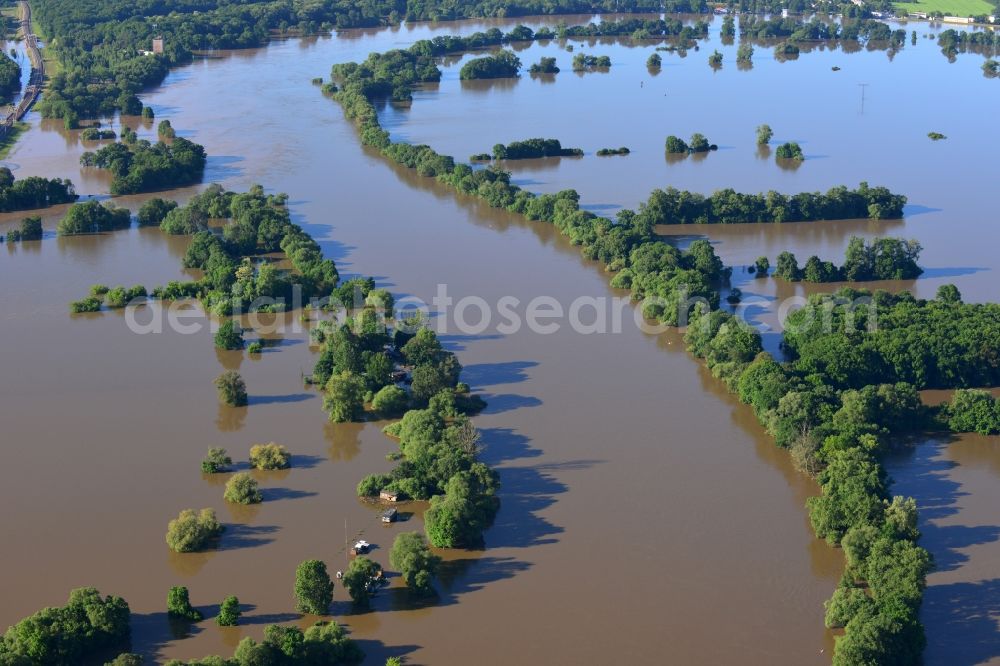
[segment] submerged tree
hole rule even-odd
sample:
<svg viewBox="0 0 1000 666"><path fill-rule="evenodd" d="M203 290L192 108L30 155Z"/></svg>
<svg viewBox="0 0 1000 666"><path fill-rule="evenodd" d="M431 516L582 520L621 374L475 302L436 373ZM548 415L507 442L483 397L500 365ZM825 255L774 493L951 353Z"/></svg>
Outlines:
<svg viewBox="0 0 1000 666"><path fill-rule="evenodd" d="M228 319L221 324L214 336L215 347L226 350L233 350L242 349L244 345L244 340L241 327L232 319Z"/></svg>
<svg viewBox="0 0 1000 666"><path fill-rule="evenodd" d="M296 602L296 609L300 612L321 615L326 614L332 601L333 585L324 562L314 559L304 561L297 567L294 591Z"/></svg>
<svg viewBox="0 0 1000 666"><path fill-rule="evenodd" d="M246 406L248 403L248 399L245 382L239 373L232 370L228 370L219 375L214 381L216 386L220 401L229 406Z"/></svg>
<svg viewBox="0 0 1000 666"><path fill-rule="evenodd" d="M757 145L767 145L773 136L773 131L769 125L765 124L760 124L756 130L756 139Z"/></svg>
<svg viewBox="0 0 1000 666"><path fill-rule="evenodd" d="M193 621L200 621L203 617L202 613L193 607L190 602L188 589L183 586L175 586L170 588L167 599L167 608L168 616L176 618L181 618Z"/></svg>
<svg viewBox="0 0 1000 666"><path fill-rule="evenodd" d="M382 574L382 569L380 565L366 557L357 557L352 560L343 576L343 585L348 592L352 600L356 604L364 606L369 602L372 593L381 580Z"/></svg>
<svg viewBox="0 0 1000 666"><path fill-rule="evenodd" d="M241 615L240 604L239 599L235 596L230 595L225 598L220 606L219 614L216 619L218 626L237 626Z"/></svg>
<svg viewBox="0 0 1000 666"><path fill-rule="evenodd" d="M776 151L776 158L799 161L804 161L804 154L798 143L794 142L786 142L778 147Z"/></svg>
<svg viewBox="0 0 1000 666"><path fill-rule="evenodd" d="M263 496L260 490L257 481L247 472L241 472L232 476L226 484L224 494L224 499L229 502L246 505L259 503L263 500Z"/></svg>
<svg viewBox="0 0 1000 666"><path fill-rule="evenodd" d="M222 533L224 527L218 522L214 510L206 508L197 513L193 510L189 509L181 511L177 518L169 522L166 537L167 544L173 550L180 553L197 551L205 549L210 541Z"/></svg>
<svg viewBox="0 0 1000 666"><path fill-rule="evenodd" d="M202 461L201 466L202 471L211 474L225 472L232 463L231 457L227 454L226 449L218 447L210 447L206 456Z"/></svg>
<svg viewBox="0 0 1000 666"><path fill-rule="evenodd" d="M397 535L390 553L390 562L392 566L399 570L407 586L411 592L422 595L433 593L433 580L437 572L441 559L432 553L424 536L417 532L407 532Z"/></svg>

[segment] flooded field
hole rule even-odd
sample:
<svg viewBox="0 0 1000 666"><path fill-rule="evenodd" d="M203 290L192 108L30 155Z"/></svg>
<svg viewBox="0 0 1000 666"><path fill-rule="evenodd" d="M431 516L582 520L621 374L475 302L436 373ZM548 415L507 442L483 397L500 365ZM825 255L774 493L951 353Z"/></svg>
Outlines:
<svg viewBox="0 0 1000 666"><path fill-rule="evenodd" d="M70 588L86 585L126 597L133 610L133 648L159 660L230 652L243 635L259 636L267 622L299 621L292 600L293 569L304 558L324 558L332 571L346 567L348 540L360 535L377 545L372 557L385 566L395 532L420 528L421 505L405 507L410 520L383 529L377 510L354 497L358 479L393 466L384 456L395 447L377 424L327 424L319 395L302 384L315 359L293 316L281 342L257 359L213 349L206 319L200 332L135 335L117 313L69 317L66 306L96 282L153 286L185 277L179 263L187 241L146 228L70 240L53 235L61 209L45 211L43 241L0 248L3 438L0 495L5 552L0 577L0 628L46 605L62 604ZM484 433L485 459L501 471L503 505L483 551L448 552L437 605L413 607L395 584L376 598L371 612L355 614L339 585L333 609L376 664L400 654L413 663L829 663L833 635L822 628L823 605L843 571L841 554L813 537L802 504L817 488L795 470L752 415L686 353L677 335L647 336L629 319L620 334L579 335L565 326L551 335L446 332L442 337L466 367L463 378L490 401L477 423ZM585 157L509 164L519 185L540 193L575 187L589 209L607 214L639 204L654 187L797 191L870 181L909 196L905 220L660 229L680 242L711 238L760 321L776 326L773 302L804 289L742 272L759 255L788 251L839 261L850 235L914 237L924 245L922 279L885 285L931 296L940 284L955 283L967 300L997 300L991 159L1000 139L982 127L983 111L1000 103L1000 83L984 78L972 54L949 65L922 23L911 25L921 37L890 59L884 51L820 49L785 63L758 47L752 71L737 71L734 46L719 45L717 18L710 39L685 58L665 52L662 72L653 78L644 64L653 46L577 42L574 50L612 57L610 72L576 75L557 42L518 50L526 67L543 55L556 55L563 70L551 83L529 77L485 86L459 82L460 60L447 62L441 84L416 93L412 107L383 109L383 124L393 135L464 159L499 142L546 136L585 150ZM463 22L344 33L336 37L284 41L260 50L217 53L176 71L142 100L210 153L205 179L239 191L255 183L290 194L291 212L346 275L371 275L396 294L429 301L444 283L452 296L576 299L614 296L604 273L552 230L462 198L363 149L338 106L308 83L335 64L439 34L467 33L491 24ZM996 507L1000 492L1000 446L996 437L924 443L890 465L900 493L913 494L923 507L924 544L939 560L925 600L929 664L976 664L1000 659ZM16 174L71 178L83 194L107 195L105 176L79 168L80 136L30 114L31 128L5 162ZM197 470L207 446L224 446L241 461L253 443L284 443L294 455L290 471L259 473L265 503L235 510L223 501L221 484ZM188 585L195 606L213 606L232 593L250 607L240 628L202 622L189 637L174 634L164 614L167 588ZM181 508L214 507L229 526L218 551L176 556L164 544L165 525ZM807 160L792 172L757 154L752 131L762 121L803 146ZM248 408L219 408L211 381L223 368L240 369L251 395ZM721 149L703 158L666 162L663 138L702 132ZM724 69L714 73L705 60L714 47L724 53ZM594 157L597 148L630 147L629 157ZM21 217L0 216L0 234ZM930 142L927 131L944 132L947 141ZM142 137L156 133L152 123L137 126ZM145 196L119 200L135 209ZM197 190L169 193L182 201Z"/></svg>

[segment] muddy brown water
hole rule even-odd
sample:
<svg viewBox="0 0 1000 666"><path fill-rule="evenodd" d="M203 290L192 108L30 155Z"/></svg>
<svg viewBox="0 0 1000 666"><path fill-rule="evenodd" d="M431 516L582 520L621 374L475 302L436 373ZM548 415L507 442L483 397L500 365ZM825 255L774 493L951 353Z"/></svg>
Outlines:
<svg viewBox="0 0 1000 666"><path fill-rule="evenodd" d="M0 627L65 598L70 588L90 584L127 598L134 609L133 648L159 660L230 652L243 635L259 637L267 622L312 622L293 613L293 569L303 558L322 557L333 571L346 567L345 543L358 535L377 545L372 557L386 565L394 533L421 527L419 506L404 506L408 520L386 528L353 491L364 474L389 469L392 445L376 424L327 424L317 394L301 385L314 360L304 331L290 330L258 359L213 349L210 331L136 335L119 312L69 317L66 307L93 283L153 285L186 277L179 264L187 241L144 228L70 240L53 237L60 210L45 211L45 240L0 249L3 446L0 593ZM822 607L843 569L840 554L812 537L802 505L816 486L797 473L746 409L687 354L677 334L648 335L629 322L615 335L577 334L564 325L554 334L446 331L442 337L466 366L464 378L491 403L477 422L484 432L485 458L501 472L503 507L482 551L448 551L437 604L419 607L393 582L366 613L355 612L338 586L333 609L377 664L392 654L419 663L829 663L833 637L822 626ZM450 61L441 84L418 93L410 110L383 109L384 124L395 135L464 158L500 142L546 135L588 152L583 159L512 164L516 180L535 192L575 187L591 210L609 213L637 205L653 187L813 190L868 179L910 196L906 220L661 229L682 244L707 236L735 271L734 284L762 302L749 316L775 326L775 299L803 293L803 287L753 279L741 267L785 249L838 260L851 234L916 236L925 246L926 277L904 286L928 297L941 283L955 282L969 300L995 299L990 164L998 138L967 120L1000 101L997 83L983 78L973 55L950 66L930 39L895 55L823 49L781 64L760 48L751 72L737 72L734 47L718 46L716 20L711 43L683 57L665 53L662 73L652 78L643 65L652 47L577 43L576 50L613 56L611 72L576 76L556 42L518 51L525 65L552 53L564 70L552 83L523 78L498 85L463 86L456 77L463 59ZM219 53L175 71L143 100L211 154L205 179L241 190L254 183L289 193L292 212L346 273L372 275L398 295L431 299L443 283L454 298L549 297L615 297L604 274L553 231L453 194L364 150L338 108L308 83L338 61L354 60L431 35L469 32L494 23L464 22L345 33L337 37L284 41L260 50ZM899 490L920 498L927 546L945 563L931 578L927 597L928 663L982 663L1000 655L996 622L996 507L1000 458L996 438L966 437L948 444L933 441L892 463ZM107 178L76 165L84 147L74 133L31 115L32 128L5 162L19 175L69 176L85 194L107 193ZM224 446L243 463L253 442L285 443L294 454L292 470L259 474L266 500L259 507L232 509L221 498L223 478L204 477L197 467L208 446ZM211 506L230 527L217 551L174 555L164 545L165 523L181 509ZM186 630L165 620L165 591L176 583L189 586L194 604L210 609L231 593L246 605L243 626L221 630L208 620ZM792 172L756 155L752 128L771 123L778 140L799 140L808 160ZM702 160L664 161L663 137L703 132L721 149ZM211 380L225 367L241 371L252 395L248 409L219 408ZM705 60L715 46L724 52L725 67L714 74ZM630 146L629 157L595 157L598 147ZM145 323L161 311L149 306L135 316ZM924 136L933 129L950 137L934 144ZM868 83L864 113L860 109L860 82ZM129 122L150 137L155 125ZM119 200L135 209L145 196ZM2 231L21 216L0 217ZM198 188L169 193L183 200Z"/></svg>

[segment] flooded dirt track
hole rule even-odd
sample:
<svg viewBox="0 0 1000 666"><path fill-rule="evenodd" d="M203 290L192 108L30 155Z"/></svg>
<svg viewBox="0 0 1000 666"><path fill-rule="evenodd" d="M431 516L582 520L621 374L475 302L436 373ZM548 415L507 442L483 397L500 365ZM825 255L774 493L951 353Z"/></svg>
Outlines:
<svg viewBox="0 0 1000 666"><path fill-rule="evenodd" d="M346 567L345 541L359 535L377 545L372 557L386 566L394 533L421 528L421 506L403 508L410 520L383 529L376 509L355 499L357 480L393 465L384 458L394 447L376 423L331 425L302 378L313 367L306 332L291 332L258 359L212 349L211 332L135 335L116 312L70 318L66 306L96 282L153 286L184 277L179 263L187 242L146 228L88 238L54 238L58 210L46 212L44 241L0 248L0 404L4 419L0 489L3 566L0 571L0 626L65 599L70 588L89 584L130 600L135 649L160 660L231 652L242 635L260 636L266 622L296 621L291 590L297 563L322 557L333 571ZM829 664L833 638L822 626L823 603L840 579L842 557L812 536L802 504L816 486L794 470L751 414L685 352L678 335L648 336L628 322L619 335L581 335L564 326L554 334L445 331L441 336L466 367L463 377L490 402L476 422L484 433L485 459L501 471L503 505L483 551L447 553L438 605L417 608L394 583L366 613L354 614L339 585L333 609L377 665L393 654L421 664L645 663ZM969 55L950 66L930 39L906 46L891 63L883 52L813 52L782 64L759 48L752 72L737 72L733 45L716 75L705 61L718 42L716 19L711 44L685 58L665 53L663 72L653 79L643 65L653 47L577 44L576 51L612 55L611 72L576 76L555 43L519 51L525 65L552 54L565 69L551 86L525 76L512 85L473 89L457 81L461 61L447 65L441 85L418 93L410 110L384 109L382 122L394 135L464 159L497 143L543 135L586 150L585 158L512 166L517 181L533 192L577 188L585 205L601 213L638 205L653 187L799 191L869 180L910 196L905 221L661 229L682 244L706 235L735 269L734 284L768 302L792 289L741 274L741 266L786 249L839 261L850 234L916 236L923 244L927 277L907 286L929 297L940 283L955 282L968 300L996 299L988 159L1000 140L964 120L1000 96ZM143 101L210 153L206 179L238 190L255 183L289 194L292 213L346 274L372 275L396 294L431 299L442 283L456 300L471 294L493 302L502 297L612 297L605 274L550 229L461 198L364 150L339 107L308 83L336 62L354 60L431 35L472 32L485 24L471 21L278 42L263 50L218 53L176 71ZM925 504L925 543L945 565L930 578L925 611L931 664L983 662L998 655L991 586L997 578L992 516L1000 473L996 438L974 438L954 444L927 446L892 470L900 488ZM208 446L222 446L243 462L252 443L283 443L294 453L292 470L259 474L266 500L260 507L233 509L223 502L221 480L203 477L197 466ZM76 165L84 147L76 136L29 114L33 127L6 161L19 175L69 176L85 194L107 193L107 180ZM228 527L218 552L172 555L164 543L165 523L182 508L214 507ZM207 620L182 637L164 616L167 588L186 584L195 605L211 608L233 593L247 606L242 627L224 629ZM964 529L936 528L939 490L919 482L924 468L952 455L960 464ZM753 127L769 122L779 139L802 142L808 160L792 173L755 154ZM701 161L665 162L663 138L703 132L721 148ZM242 372L251 396L248 409L219 408L211 381L224 367ZM598 147L630 146L629 157L596 158ZM862 116L857 82L870 83ZM944 143L925 139L931 129L950 136ZM21 216L0 216L4 232Z"/></svg>

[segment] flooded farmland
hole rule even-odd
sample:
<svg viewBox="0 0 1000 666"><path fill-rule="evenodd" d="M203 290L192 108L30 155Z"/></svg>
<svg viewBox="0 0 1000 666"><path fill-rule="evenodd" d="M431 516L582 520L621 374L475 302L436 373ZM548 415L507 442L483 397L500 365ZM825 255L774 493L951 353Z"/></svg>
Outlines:
<svg viewBox="0 0 1000 666"><path fill-rule="evenodd" d="M127 598L133 610L133 648L160 661L230 652L243 635L259 636L266 622L301 622L291 599L294 567L307 557L325 559L332 570L346 567L348 540L360 536L377 545L371 557L386 566L393 535L420 523L423 506L406 506L407 521L383 528L376 509L355 498L359 478L392 467L381 423L330 425L316 392L302 385L316 358L291 314L286 333L258 359L213 349L208 331L135 335L116 312L70 317L66 307L93 283L154 285L185 277L179 264L188 240L144 228L80 238L55 238L60 209L44 211L45 239L0 249L4 438L0 485L5 555L0 573L0 627L65 598L69 589L87 584ZM629 319L619 334L581 335L571 330L441 335L466 368L463 378L490 403L476 422L484 432L484 459L500 471L502 508L482 550L448 552L437 604L414 607L395 585L375 599L371 612L355 613L339 585L333 609L376 664L398 654L415 663L829 663L833 635L822 627L823 605L844 569L841 554L813 537L802 505L817 489L763 431L752 414L686 352L677 334L647 335ZM565 70L552 81L522 78L487 86L458 81L462 60L448 61L441 84L418 91L411 107L382 109L382 122L395 138L425 144L463 160L498 143L544 135L585 151L585 157L509 164L517 184L537 193L577 188L587 209L604 214L635 207L656 187L796 192L869 181L910 197L904 220L661 228L679 243L711 239L760 321L776 327L773 303L805 288L754 278L741 270L759 255L787 251L839 261L850 235L918 238L926 274L913 283L884 285L931 297L940 284L955 283L969 302L997 299L991 160L1000 140L969 119L1000 103L1000 86L980 73L977 55L947 62L923 23L906 26L922 36L890 59L884 50L845 52L827 45L783 63L759 47L750 72L736 69L735 46L720 45L717 19L700 51L670 54L655 78L644 65L653 48L616 41L576 42L575 50L612 56L608 73L574 74L558 41L518 50L525 65L551 54ZM463 198L364 149L339 107L308 82L340 63L433 35L473 32L485 23L462 22L343 33L335 37L280 41L264 49L215 53L175 72L142 100L210 153L205 179L239 191L255 183L288 195L291 212L346 275L372 275L395 294L430 301L442 283L455 299L552 296L560 302L617 295L604 274L552 229ZM995 436L924 443L889 466L903 493L915 495L923 508L925 544L937 557L924 607L930 664L1000 661L996 608L972 606L996 597L1000 447ZM71 178L81 193L106 196L108 179L77 164L84 147L75 132L30 115L31 128L5 162L16 174ZM266 502L233 510L197 464L208 446L224 446L239 460L255 442L281 442L293 452L292 470L258 473ZM170 585L187 585L195 605L212 605L235 593L248 608L241 627L221 628L206 622L179 636L165 618L164 599ZM212 506L229 526L218 551L173 555L162 540L166 522L182 508ZM806 161L792 172L757 153L752 129L764 121L805 148ZM240 370L252 395L247 408L219 407L211 381L223 368ZM673 163L664 160L663 138L705 133L719 151ZM724 68L714 73L705 61L713 47L724 53ZM596 149L625 145L628 157L595 157ZM0 216L3 232L22 216ZM931 130L947 134L946 142L926 139ZM144 195L118 201L136 209ZM169 194L183 201L198 187ZM146 137L156 128L132 123Z"/></svg>

